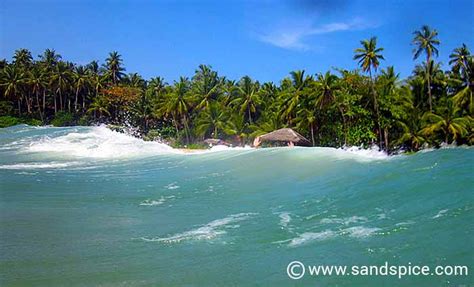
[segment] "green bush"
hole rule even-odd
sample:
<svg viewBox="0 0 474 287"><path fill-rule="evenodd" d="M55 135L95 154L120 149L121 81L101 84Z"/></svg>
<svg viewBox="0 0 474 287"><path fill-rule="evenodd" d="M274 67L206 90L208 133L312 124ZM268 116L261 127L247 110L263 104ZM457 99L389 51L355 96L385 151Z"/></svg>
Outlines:
<svg viewBox="0 0 474 287"><path fill-rule="evenodd" d="M79 118L78 125L83 126L88 126L90 124L90 120L88 115L83 115L80 119Z"/></svg>
<svg viewBox="0 0 474 287"><path fill-rule="evenodd" d="M20 124L21 123L19 119L15 117L9 116L0 116L0 128L3 128Z"/></svg>
<svg viewBox="0 0 474 287"><path fill-rule="evenodd" d="M73 114L66 112L58 112L54 118L51 122L52 125L57 127L64 126L69 126L74 124L74 118Z"/></svg>

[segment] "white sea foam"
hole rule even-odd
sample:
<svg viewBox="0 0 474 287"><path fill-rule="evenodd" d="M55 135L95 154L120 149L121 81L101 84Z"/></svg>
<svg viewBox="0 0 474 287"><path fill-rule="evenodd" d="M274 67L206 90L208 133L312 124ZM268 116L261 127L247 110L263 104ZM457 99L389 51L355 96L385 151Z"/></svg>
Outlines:
<svg viewBox="0 0 474 287"><path fill-rule="evenodd" d="M282 228L286 228L290 222L292 218L291 217L289 212L283 212L279 214L280 221L279 223Z"/></svg>
<svg viewBox="0 0 474 287"><path fill-rule="evenodd" d="M52 169L65 168L77 165L80 164L77 162L50 162L46 163L21 163L6 165L0 165L0 169L13 170L35 169Z"/></svg>
<svg viewBox="0 0 474 287"><path fill-rule="evenodd" d="M169 196L163 197L163 196L157 200L148 199L141 202L140 205L141 206L156 206L161 205L167 201L169 199L171 199L175 197L176 196Z"/></svg>
<svg viewBox="0 0 474 287"><path fill-rule="evenodd" d="M361 226L355 226L353 227L347 228L343 230L342 231L343 234L347 234L351 237L359 238L368 237L381 230L380 228L373 228Z"/></svg>
<svg viewBox="0 0 474 287"><path fill-rule="evenodd" d="M242 221L249 219L252 216L257 214L255 213L241 213L228 216L224 218L215 220L195 229L180 233L167 237L163 237L149 238L143 237L142 239L145 241L155 242L170 243L178 243L182 241L191 240L210 240L220 235L227 233L225 229L232 228L236 228L240 227L234 223Z"/></svg>
<svg viewBox="0 0 474 287"><path fill-rule="evenodd" d="M362 222L366 222L369 220L365 217L357 216L350 216L352 217L343 218L339 218L335 217L331 218L325 218L321 219L320 223L325 224L339 224L348 225L354 223Z"/></svg>
<svg viewBox="0 0 474 287"><path fill-rule="evenodd" d="M440 210L436 215L432 217L434 219L439 218L443 216L444 216L444 214L448 212L448 209L442 209L444 210Z"/></svg>
<svg viewBox="0 0 474 287"><path fill-rule="evenodd" d="M117 158L170 153L180 153L180 151L174 149L165 144L156 142L149 142L118 132L113 131L103 126L87 128L85 132L73 132L57 137L45 137L38 141L32 142L24 151L31 152L38 152L57 153L70 156L90 158Z"/></svg>
<svg viewBox="0 0 474 287"><path fill-rule="evenodd" d="M172 190L180 188L180 186L175 183L177 182L172 182L174 183L171 183L165 186L166 189Z"/></svg>
<svg viewBox="0 0 474 287"><path fill-rule="evenodd" d="M306 232L301 234L297 237L290 240L290 242L287 246L294 247L302 245L307 244L314 241L320 241L328 239L337 236L337 233L331 230L325 230L327 231L317 232Z"/></svg>
<svg viewBox="0 0 474 287"><path fill-rule="evenodd" d="M369 237L375 234L382 229L374 227L357 226L352 227L340 230L339 231L327 230L320 232L305 232L292 239L274 242L277 243L284 243L289 242L288 247L294 247L310 243L314 241L322 241L334 238L340 236L347 236L355 238L362 238Z"/></svg>
<svg viewBox="0 0 474 287"><path fill-rule="evenodd" d="M385 152L380 150L377 146L376 147L375 145L370 148L366 149L359 147L354 146L350 147L345 147L336 150L341 151L347 155L354 155L356 159L365 160L377 160L386 159L390 157Z"/></svg>

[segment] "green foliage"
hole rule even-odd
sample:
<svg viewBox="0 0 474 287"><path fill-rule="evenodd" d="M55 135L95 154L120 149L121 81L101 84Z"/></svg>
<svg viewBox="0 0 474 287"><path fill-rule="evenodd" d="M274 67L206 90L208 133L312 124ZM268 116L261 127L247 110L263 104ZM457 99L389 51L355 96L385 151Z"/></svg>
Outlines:
<svg viewBox="0 0 474 287"><path fill-rule="evenodd" d="M58 127L65 126L69 126L74 125L74 115L68 112L58 112L57 114L51 122L52 125Z"/></svg>
<svg viewBox="0 0 474 287"><path fill-rule="evenodd" d="M31 118L19 118L11 116L0 116L0 128L3 128L20 124L26 124L32 126L37 126L42 125L42 122L39 120Z"/></svg>
<svg viewBox="0 0 474 287"><path fill-rule="evenodd" d="M441 64L435 60L439 43L436 30L424 26L414 33L415 59L426 53L426 60L416 64L411 76L401 80L392 65L381 69L384 49L378 45L375 36L361 42L361 46L355 50L354 59L359 63L359 70L348 71L339 69L311 75L303 70L291 71L282 81L262 83L247 76L233 80L221 76L208 65L200 65L191 78L182 77L173 83L167 83L160 76L146 80L136 73L127 73L119 52L111 52L102 64L94 60L85 66L68 62L53 50L47 50L35 60L27 49L16 50L12 62L0 64L0 125L7 126L24 123L37 125L52 119L51 124L58 126L104 123L118 130L134 125L145 140L163 140L175 147L196 146L206 138L219 138L237 145L251 144L256 136L284 127L295 129L317 146L365 145L377 144L388 151L400 148L416 151L426 145L437 146L444 142L463 144L474 144L473 105L474 60L466 44L456 48L449 57L450 70L443 70Z"/></svg>
<svg viewBox="0 0 474 287"><path fill-rule="evenodd" d="M3 128L12 126L17 125L21 123L20 119L16 118L17 117L7 116L0 116L0 128Z"/></svg>

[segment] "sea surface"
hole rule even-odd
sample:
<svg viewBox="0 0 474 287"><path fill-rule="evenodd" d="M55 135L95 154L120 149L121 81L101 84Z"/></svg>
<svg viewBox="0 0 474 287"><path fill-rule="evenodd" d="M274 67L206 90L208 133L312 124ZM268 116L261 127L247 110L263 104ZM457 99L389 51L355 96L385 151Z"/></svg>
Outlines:
<svg viewBox="0 0 474 287"><path fill-rule="evenodd" d="M375 150L320 148L274 148L264 149L215 147L209 151L187 154L160 143L148 142L101 127L33 127L22 125L0 130L0 286L474 286L474 148L450 147L407 155L388 156ZM464 265L469 267L469 276L355 276L305 276L298 280L289 279L286 266L295 259L308 265L403 265Z"/></svg>

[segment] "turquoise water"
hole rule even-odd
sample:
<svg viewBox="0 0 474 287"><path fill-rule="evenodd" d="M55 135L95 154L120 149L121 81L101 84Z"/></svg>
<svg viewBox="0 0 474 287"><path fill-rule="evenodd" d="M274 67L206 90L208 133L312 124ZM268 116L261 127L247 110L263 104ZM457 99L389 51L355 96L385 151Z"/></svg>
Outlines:
<svg viewBox="0 0 474 287"><path fill-rule="evenodd" d="M473 170L474 150L470 148L448 148L409 155L389 156L370 150L320 148L218 149L198 154L184 154L163 144L149 143L99 127L41 128L18 126L0 130L0 286L7 286L333 286L450 286L474 284L473 270L474 256L474 187ZM313 265L381 265L387 261L391 265L467 265L470 269L469 276L406 276L399 280L396 276L305 276L299 280L289 279L286 272L287 264L294 260Z"/></svg>

